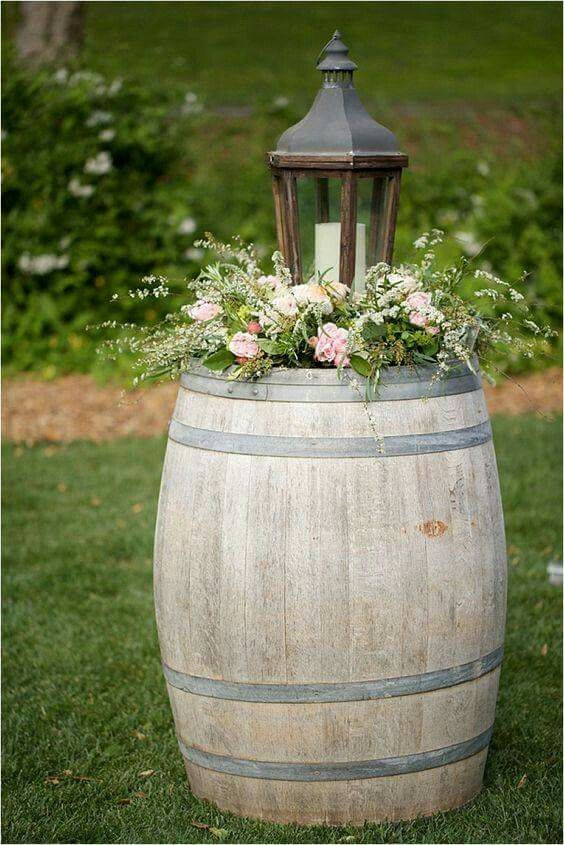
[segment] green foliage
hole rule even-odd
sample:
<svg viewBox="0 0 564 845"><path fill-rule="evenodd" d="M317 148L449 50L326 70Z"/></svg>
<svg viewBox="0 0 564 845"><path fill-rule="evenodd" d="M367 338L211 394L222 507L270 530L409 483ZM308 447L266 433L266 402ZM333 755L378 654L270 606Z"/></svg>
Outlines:
<svg viewBox="0 0 564 845"><path fill-rule="evenodd" d="M161 671L155 628L151 582L152 545L164 440L122 440L100 446L84 443L58 448L4 449L4 527L3 786L4 842L217 842L212 832L193 826L192 821L229 831L227 842L338 843L349 837L360 843L561 842L561 592L547 583L546 563L558 554L561 538L561 433L559 424L532 417L493 419L510 555L507 635L493 743L487 761L484 789L474 801L459 810L409 822L350 828L282 826L237 818L195 798L188 790ZM59 774L59 784L45 781ZM150 778L139 774L154 769Z"/></svg>
<svg viewBox="0 0 564 845"><path fill-rule="evenodd" d="M206 358L202 362L204 366L213 371L222 372L233 364L235 360L235 356L227 348L223 347Z"/></svg>
<svg viewBox="0 0 564 845"><path fill-rule="evenodd" d="M372 368L369 362L364 358L362 356L354 354L350 356L350 366L358 373L362 376L368 378L370 377L372 372Z"/></svg>
<svg viewBox="0 0 564 845"><path fill-rule="evenodd" d="M4 75L3 122L3 204L4 350L6 363L14 369L31 369L51 363L80 368L92 363L92 345L82 336L86 325L109 316L109 301L114 291L124 291L150 270L171 270L171 257L179 258L194 238L178 231L184 218L190 220L191 202L184 179L179 177L183 134L191 130L190 122L172 98L115 80L111 82L89 72L47 72L32 76L11 65ZM118 307L123 320L142 315L149 321L157 316L138 303L123 296Z"/></svg>
<svg viewBox="0 0 564 845"><path fill-rule="evenodd" d="M538 319L559 327L561 314L562 245L561 200L562 166L560 152L548 150L546 157L530 160L483 157L461 151L439 158L429 156L425 172L407 175L402 192L396 254L402 260L410 255L412 238L433 226L438 226L458 241L460 253L473 258L476 266L490 270L513 283L524 273L527 277L526 289L529 303L534 309ZM444 258L453 258L452 246Z"/></svg>

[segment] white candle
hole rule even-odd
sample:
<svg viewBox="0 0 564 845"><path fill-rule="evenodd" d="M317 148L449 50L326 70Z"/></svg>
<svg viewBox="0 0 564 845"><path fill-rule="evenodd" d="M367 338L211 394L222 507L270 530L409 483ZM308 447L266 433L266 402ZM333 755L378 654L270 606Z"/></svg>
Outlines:
<svg viewBox="0 0 564 845"><path fill-rule="evenodd" d="M339 281L339 265L341 224L337 222L315 223L315 269L318 280L322 275L324 280L332 282ZM366 268L366 229L365 224L357 224L356 233L355 273L353 283L353 289L358 292L363 292L365 288L364 280Z"/></svg>

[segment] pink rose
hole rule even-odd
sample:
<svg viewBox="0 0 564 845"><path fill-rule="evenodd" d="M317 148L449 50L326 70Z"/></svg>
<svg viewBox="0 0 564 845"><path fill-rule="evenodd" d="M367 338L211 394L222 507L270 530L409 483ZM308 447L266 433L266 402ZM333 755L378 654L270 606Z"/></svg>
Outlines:
<svg viewBox="0 0 564 845"><path fill-rule="evenodd" d="M422 291L417 291L410 294L405 300L405 306L413 311L418 311L426 309L430 305L431 299L430 294Z"/></svg>
<svg viewBox="0 0 564 845"><path fill-rule="evenodd" d="M222 308L217 304L203 300L198 300L194 306L189 309L190 316L197 321L201 322L211 320L222 312Z"/></svg>
<svg viewBox="0 0 564 845"><path fill-rule="evenodd" d="M232 338L228 347L231 352L238 358L253 359L259 352L259 347L253 334L246 332L237 332Z"/></svg>
<svg viewBox="0 0 564 845"><path fill-rule="evenodd" d="M336 366L342 365L346 367L349 366L350 362L345 353L348 336L348 331L331 323L326 323L318 331L318 339L315 347L314 358L321 362L331 362Z"/></svg>
<svg viewBox="0 0 564 845"><path fill-rule="evenodd" d="M439 327L433 326L427 326L425 330L427 334L431 335L435 335L439 333L440 331Z"/></svg>
<svg viewBox="0 0 564 845"><path fill-rule="evenodd" d="M257 321L252 321L248 323L247 328L247 332L251 333L252 334L258 334L262 331L262 327L260 323Z"/></svg>
<svg viewBox="0 0 564 845"><path fill-rule="evenodd" d="M412 311L409 315L409 321L414 325L419 327L423 327L427 325L430 319L424 314L420 312L416 311Z"/></svg>

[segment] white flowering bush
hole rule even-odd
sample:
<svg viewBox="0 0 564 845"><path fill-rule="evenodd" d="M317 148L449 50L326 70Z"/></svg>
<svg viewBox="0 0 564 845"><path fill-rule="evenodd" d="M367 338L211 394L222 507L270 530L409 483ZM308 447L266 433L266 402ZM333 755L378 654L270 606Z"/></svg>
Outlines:
<svg viewBox="0 0 564 845"><path fill-rule="evenodd" d="M184 139L199 105L193 94L188 105L178 90L162 96L137 86L83 70L48 70L35 74L10 65L4 75L2 158L3 188L3 332L4 364L13 369L88 369L95 354L83 331L86 323L110 317L108 288L127 291L132 280L156 267L162 272L177 272L179 277L200 267L197 253L189 253L199 226L184 174L191 161L186 157ZM163 313L150 314L144 303L123 297L119 303L121 320L159 319Z"/></svg>
<svg viewBox="0 0 564 845"><path fill-rule="evenodd" d="M465 259L447 268L436 267L435 247L442 241L442 232L433 230L417 239L414 246L421 255L419 261L394 267L381 263L367 270L364 291L352 292L341 282L312 281L295 286L279 252L273 255L274 273L266 275L259 265L255 249L239 242L223 245L210 236L199 245L217 252L219 261L206 267L197 278L188 280L184 303L155 328L107 321L101 327L118 331L118 336L102 342L101 352L111 357L126 353L135 355L136 381L169 375L173 377L198 362L213 371L229 370L230 379L251 379L265 375L275 367L318 367L352 369L376 385L383 369L390 366L416 366L435 364L437 377L447 374L454 361L464 361L472 369L475 352L487 373L489 358L501 348L511 347L527 358L544 349L553 331L534 322L520 290L485 270L476 269ZM172 295L166 279L159 275L144 278L142 287L127 293L131 300L161 299ZM460 293L468 275L473 277L475 291L465 298ZM496 317L496 309L503 305L503 313Z"/></svg>

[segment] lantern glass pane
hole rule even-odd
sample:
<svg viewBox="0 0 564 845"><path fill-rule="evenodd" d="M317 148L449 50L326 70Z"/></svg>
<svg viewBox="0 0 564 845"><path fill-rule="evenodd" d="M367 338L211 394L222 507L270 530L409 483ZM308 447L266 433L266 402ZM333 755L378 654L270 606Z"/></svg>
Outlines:
<svg viewBox="0 0 564 845"><path fill-rule="evenodd" d="M379 262L390 260L395 226L395 208L398 204L393 202L394 190L399 184L395 181L399 176L387 174L380 174L361 180L362 189L359 193L359 211L367 225L367 268Z"/></svg>
<svg viewBox="0 0 564 845"><path fill-rule="evenodd" d="M341 181L339 177L327 177L307 174L297 179L297 189L302 277L302 282L317 281L319 273L326 271L324 278L338 278L339 262L339 241L340 197Z"/></svg>

